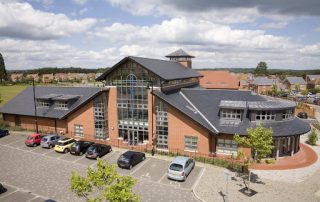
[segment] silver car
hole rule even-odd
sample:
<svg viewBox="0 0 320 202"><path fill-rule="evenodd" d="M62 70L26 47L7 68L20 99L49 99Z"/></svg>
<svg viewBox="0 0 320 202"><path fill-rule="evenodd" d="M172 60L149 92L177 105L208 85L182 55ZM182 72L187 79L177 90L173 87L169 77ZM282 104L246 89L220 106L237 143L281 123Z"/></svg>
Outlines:
<svg viewBox="0 0 320 202"><path fill-rule="evenodd" d="M188 176L193 169L195 165L195 161L192 159L187 157L179 156L178 156L171 162L167 171L167 177L170 179L181 181L185 181L187 176Z"/></svg>
<svg viewBox="0 0 320 202"><path fill-rule="evenodd" d="M53 148L58 141L59 140L61 139L61 136L55 135L46 135L48 136L44 136L41 140L41 144L40 142L41 147L46 148Z"/></svg>

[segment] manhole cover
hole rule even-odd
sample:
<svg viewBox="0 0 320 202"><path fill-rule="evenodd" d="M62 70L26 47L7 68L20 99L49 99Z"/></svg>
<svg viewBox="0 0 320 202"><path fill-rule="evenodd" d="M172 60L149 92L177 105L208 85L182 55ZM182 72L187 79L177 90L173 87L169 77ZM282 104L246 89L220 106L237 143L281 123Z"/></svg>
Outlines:
<svg viewBox="0 0 320 202"><path fill-rule="evenodd" d="M258 193L256 191L251 189L249 190L245 187L239 190L239 191L249 197L253 196L254 195Z"/></svg>

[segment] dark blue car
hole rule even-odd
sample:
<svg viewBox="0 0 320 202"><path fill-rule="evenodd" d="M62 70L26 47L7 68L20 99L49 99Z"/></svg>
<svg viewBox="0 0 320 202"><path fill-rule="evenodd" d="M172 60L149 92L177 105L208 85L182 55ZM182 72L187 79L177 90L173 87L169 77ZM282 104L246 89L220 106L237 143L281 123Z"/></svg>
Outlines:
<svg viewBox="0 0 320 202"><path fill-rule="evenodd" d="M0 129L0 138L5 136L9 135L9 131L7 130Z"/></svg>

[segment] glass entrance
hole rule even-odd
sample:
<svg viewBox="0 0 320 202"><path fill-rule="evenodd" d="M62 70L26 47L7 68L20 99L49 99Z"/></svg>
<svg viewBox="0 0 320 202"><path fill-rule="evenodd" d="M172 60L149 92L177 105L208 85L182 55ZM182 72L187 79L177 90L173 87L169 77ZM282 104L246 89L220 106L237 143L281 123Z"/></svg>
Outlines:
<svg viewBox="0 0 320 202"><path fill-rule="evenodd" d="M128 145L133 145L131 146L136 145L137 145L139 141L138 132L139 131L130 130L132 131L128 131Z"/></svg>

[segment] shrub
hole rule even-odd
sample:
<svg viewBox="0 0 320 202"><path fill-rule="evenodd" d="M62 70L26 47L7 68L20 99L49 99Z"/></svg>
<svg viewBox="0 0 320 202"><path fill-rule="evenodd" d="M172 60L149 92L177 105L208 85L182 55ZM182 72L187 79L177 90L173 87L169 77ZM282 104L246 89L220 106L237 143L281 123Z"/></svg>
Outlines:
<svg viewBox="0 0 320 202"><path fill-rule="evenodd" d="M274 164L275 163L275 159L265 159L265 163L270 164Z"/></svg>
<svg viewBox="0 0 320 202"><path fill-rule="evenodd" d="M317 143L316 143L318 139L317 134L315 130L316 129L312 129L311 133L308 135L308 138L307 143L313 146L317 145Z"/></svg>

